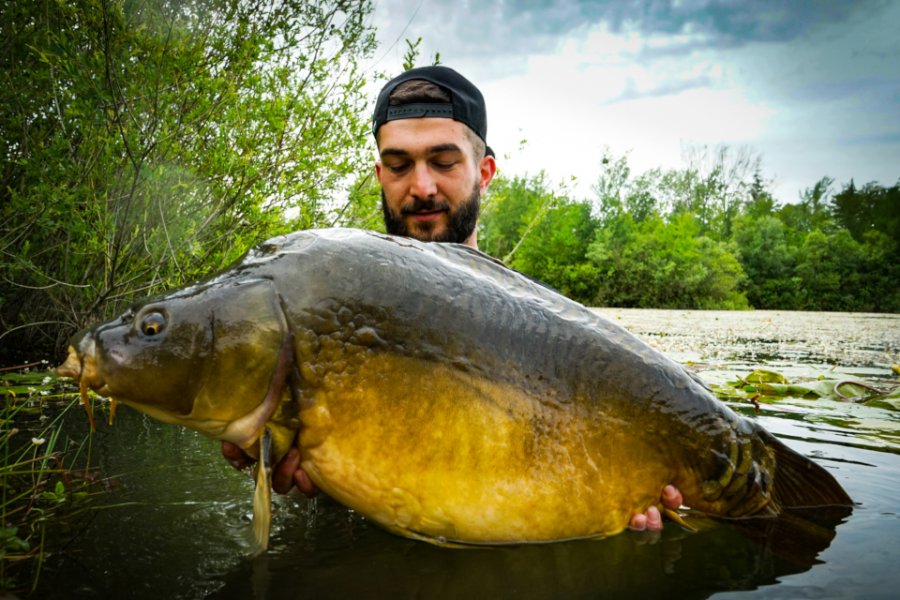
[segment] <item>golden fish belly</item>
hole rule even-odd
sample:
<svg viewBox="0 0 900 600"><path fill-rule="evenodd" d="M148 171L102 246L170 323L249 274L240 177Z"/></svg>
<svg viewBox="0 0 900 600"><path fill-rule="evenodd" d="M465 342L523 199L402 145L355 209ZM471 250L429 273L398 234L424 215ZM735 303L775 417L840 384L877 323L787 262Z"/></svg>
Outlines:
<svg viewBox="0 0 900 600"><path fill-rule="evenodd" d="M305 469L322 489L344 504L362 512L390 530L415 537L479 544L552 541L614 534L625 528L632 514L658 501L660 490L673 476L640 437L623 429L623 423L586 402L524 393L521 388L445 364L385 353L375 353L357 367L322 377L302 411L300 443Z"/></svg>

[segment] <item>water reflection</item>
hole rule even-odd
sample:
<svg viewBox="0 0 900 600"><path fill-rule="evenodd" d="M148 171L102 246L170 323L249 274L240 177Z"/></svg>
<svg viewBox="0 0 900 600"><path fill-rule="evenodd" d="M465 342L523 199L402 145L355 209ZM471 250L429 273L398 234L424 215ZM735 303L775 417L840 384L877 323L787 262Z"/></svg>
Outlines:
<svg viewBox="0 0 900 600"><path fill-rule="evenodd" d="M302 539L304 526L300 522L282 530L273 553L242 563L223 580L223 587L211 598L409 598L530 598L653 597L704 598L723 590L749 590L776 583L780 577L808 569L831 539L840 517L818 525L806 538L797 538L797 528L780 526L781 519L739 527L724 525L693 534L672 526L660 535L629 533L602 540L499 548L452 550L401 539L360 523L348 527L353 520L343 508L332 505L319 509L319 527L314 537L328 541L325 548L309 544L300 553L290 550L291 540ZM345 546L333 548L335 539L343 539Z"/></svg>

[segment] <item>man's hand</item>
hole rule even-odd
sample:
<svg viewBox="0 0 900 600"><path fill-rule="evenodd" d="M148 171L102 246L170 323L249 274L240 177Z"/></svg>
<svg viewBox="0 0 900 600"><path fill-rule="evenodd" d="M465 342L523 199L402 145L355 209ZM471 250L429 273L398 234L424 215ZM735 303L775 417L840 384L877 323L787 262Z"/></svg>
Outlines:
<svg viewBox="0 0 900 600"><path fill-rule="evenodd" d="M658 531L663 528L662 517L659 510L656 506L650 506L645 513L640 513L633 515L628 528L635 531ZM660 499L664 507L673 510L675 510L682 505L683 499L682 495L673 485L667 485L663 490Z"/></svg>
<svg viewBox="0 0 900 600"><path fill-rule="evenodd" d="M309 497L313 497L318 494L318 489L301 467L302 459L298 448L292 448L279 462L272 471L272 486L274 491L281 494L287 494L295 485L301 493ZM250 457L238 446L229 442L222 442L222 454L230 464L239 470L243 469L253 464L255 460Z"/></svg>

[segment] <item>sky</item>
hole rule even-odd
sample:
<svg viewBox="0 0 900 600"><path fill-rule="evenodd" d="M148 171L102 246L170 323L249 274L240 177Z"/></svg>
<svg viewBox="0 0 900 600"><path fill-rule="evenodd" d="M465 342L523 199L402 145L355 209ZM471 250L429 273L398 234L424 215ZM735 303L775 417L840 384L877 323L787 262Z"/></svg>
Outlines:
<svg viewBox="0 0 900 600"><path fill-rule="evenodd" d="M736 1L654 0L455 0L376 0L372 21L380 44L368 67L392 75L400 72L407 39L422 38L419 66L431 63L438 52L441 63L460 71L483 91L488 111L488 142L497 154L501 173L529 177L545 170L551 182L569 182L570 194L579 199L592 197L604 152L614 157L626 156L634 174L654 168L684 169L686 151L725 144L736 153L742 149L760 157L763 176L778 203L798 202L801 193L827 175L835 180L832 191L840 191L851 179L858 185L870 182L892 187L900 177L900 0L740 0Z"/></svg>

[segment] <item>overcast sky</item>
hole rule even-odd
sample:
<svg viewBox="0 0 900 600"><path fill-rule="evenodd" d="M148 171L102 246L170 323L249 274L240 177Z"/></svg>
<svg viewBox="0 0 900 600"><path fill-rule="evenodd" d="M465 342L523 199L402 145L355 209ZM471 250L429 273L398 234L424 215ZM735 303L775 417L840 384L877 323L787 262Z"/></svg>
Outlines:
<svg viewBox="0 0 900 600"><path fill-rule="evenodd" d="M683 147L724 144L737 148L745 146L762 156L764 177L771 180L776 200L791 203L823 176L834 177L838 190L853 177L857 185L872 181L891 187L900 177L900 1L858 0L807 1L581 0L506 1L376 0L373 20L380 44L369 68L394 74L400 72L406 39L424 38L419 64L429 64L437 51L442 62L469 77L485 94L488 112L488 142L500 158L500 168L508 175L535 174L544 168L554 182L576 177L575 196L590 197L604 147L617 156L627 153L633 170L683 167Z"/></svg>

